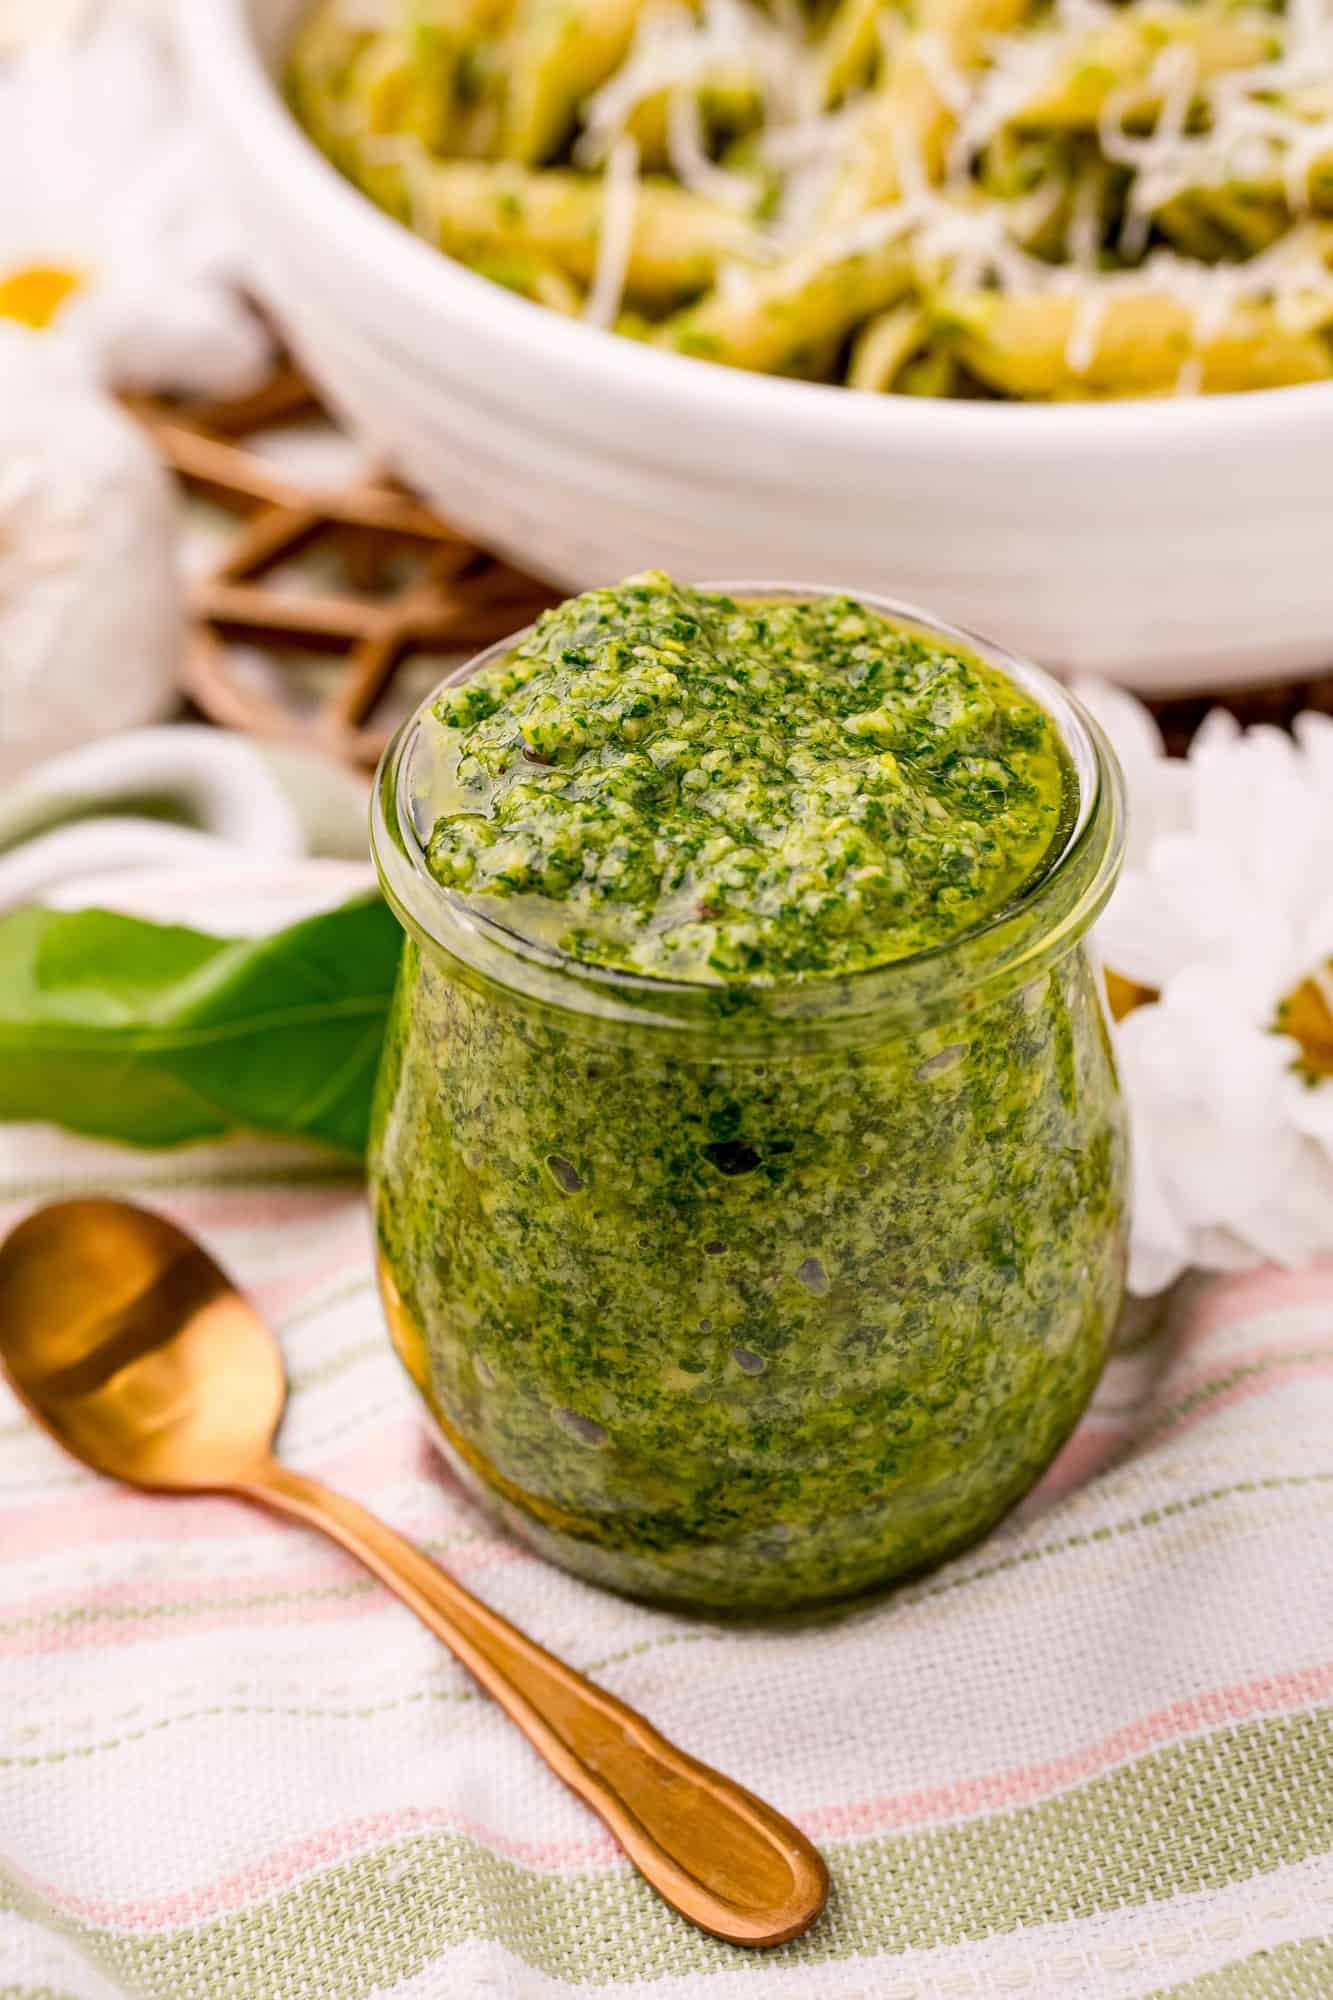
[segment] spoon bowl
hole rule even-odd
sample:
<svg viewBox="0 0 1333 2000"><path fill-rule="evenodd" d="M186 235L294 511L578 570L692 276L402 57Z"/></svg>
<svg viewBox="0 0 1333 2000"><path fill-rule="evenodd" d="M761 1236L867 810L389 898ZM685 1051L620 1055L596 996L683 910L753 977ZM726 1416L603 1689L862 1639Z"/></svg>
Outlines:
<svg viewBox="0 0 1333 2000"><path fill-rule="evenodd" d="M277 1462L270 1452L286 1394L278 1343L252 1306L200 1246L163 1216L110 1199L77 1199L37 1210L0 1245L0 1361L32 1413L67 1450L96 1471L162 1493L228 1491L331 1535L406 1602L497 1701L554 1771L604 1820L646 1879L688 1920L730 1943L767 1947L800 1935L821 1913L829 1888L824 1862L809 1840L767 1803L667 1740L644 1717L540 1647L360 1505Z"/></svg>
<svg viewBox="0 0 1333 2000"><path fill-rule="evenodd" d="M181 1492L222 1488L253 1474L267 1460L286 1397L282 1362L272 1333L207 1252L166 1218L123 1202L92 1198L55 1203L37 1211L13 1231L0 1250L0 1344L12 1382L33 1413L74 1455L105 1474L143 1487Z"/></svg>

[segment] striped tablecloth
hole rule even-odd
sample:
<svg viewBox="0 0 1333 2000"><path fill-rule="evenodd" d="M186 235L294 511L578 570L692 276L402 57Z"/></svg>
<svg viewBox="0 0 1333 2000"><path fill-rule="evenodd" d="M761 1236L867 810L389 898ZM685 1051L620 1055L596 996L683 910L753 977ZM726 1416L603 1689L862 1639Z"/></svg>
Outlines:
<svg viewBox="0 0 1333 2000"><path fill-rule="evenodd" d="M293 1385L283 1454L381 1512L544 1642L651 1714L671 1735L776 1801L825 1845L836 1886L827 1916L806 1940L764 1956L706 1940L657 1903L599 1828L408 1613L329 1544L227 1500L153 1500L102 1484L59 1454L0 1388L0 2000L548 2000L556 1994L684 2000L935 2000L1019 1994L1089 2000L1325 2000L1333 1978L1333 1271L1256 1273L1184 1294L1139 1327L1109 1368L1095 1407L1036 1496L979 1550L882 1602L796 1630L731 1629L618 1601L542 1565L483 1522L436 1462L379 1324L361 1186L310 1155L249 1142L152 1157L14 1127L0 1134L0 1225L70 1189L115 1190L158 1205L207 1240L279 1329ZM207 895L218 929L256 921L244 885L214 875Z"/></svg>

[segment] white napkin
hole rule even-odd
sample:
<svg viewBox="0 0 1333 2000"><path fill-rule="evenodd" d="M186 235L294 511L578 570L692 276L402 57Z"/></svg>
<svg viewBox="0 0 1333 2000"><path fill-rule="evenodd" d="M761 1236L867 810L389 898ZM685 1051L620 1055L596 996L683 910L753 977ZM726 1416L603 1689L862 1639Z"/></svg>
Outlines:
<svg viewBox="0 0 1333 2000"><path fill-rule="evenodd" d="M243 862L277 869L315 850L345 861L364 861L367 786L351 774L308 752L262 750L240 737L197 724L134 731L78 749L43 765L0 800L0 912L24 901L88 902L108 899L122 877L148 870L232 870ZM365 866L347 871L348 893L370 879ZM197 889L193 892L193 920L207 922Z"/></svg>

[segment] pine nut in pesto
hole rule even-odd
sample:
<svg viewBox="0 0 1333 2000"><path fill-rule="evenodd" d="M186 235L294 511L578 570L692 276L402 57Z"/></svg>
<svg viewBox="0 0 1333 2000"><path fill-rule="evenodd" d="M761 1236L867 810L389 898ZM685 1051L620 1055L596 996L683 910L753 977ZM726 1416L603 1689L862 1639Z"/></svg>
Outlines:
<svg viewBox="0 0 1333 2000"><path fill-rule="evenodd" d="M773 586L690 589L652 573L572 600L481 660L419 710L389 749L377 787L372 837L385 891L409 933L377 1090L371 1168L381 1285L395 1341L452 1460L513 1529L557 1563L624 1592L704 1608L755 1613L853 1594L933 1563L983 1534L1037 1479L1076 1423L1101 1369L1123 1285L1127 1149L1108 1027L1084 935L1112 887L1122 845L1119 776L1096 728L1052 681L989 645L879 601Z"/></svg>

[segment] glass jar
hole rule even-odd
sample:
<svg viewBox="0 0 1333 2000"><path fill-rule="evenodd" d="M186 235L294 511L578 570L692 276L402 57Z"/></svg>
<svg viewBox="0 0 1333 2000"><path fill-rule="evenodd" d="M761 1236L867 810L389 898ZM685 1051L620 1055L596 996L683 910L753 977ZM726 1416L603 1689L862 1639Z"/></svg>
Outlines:
<svg viewBox="0 0 1333 2000"><path fill-rule="evenodd" d="M991 659L1057 720L1078 782L1078 812L1059 859L1015 904L959 940L883 967L788 987L689 984L590 966L517 934L434 882L423 854L435 818L429 702L400 731L380 767L372 839L384 891L408 934L376 1096L370 1175L381 1285L393 1337L456 1470L532 1546L584 1577L640 1596L715 1610L760 1611L853 1594L938 1561L983 1534L1035 1481L1073 1428L1098 1378L1123 1292L1127 1142L1102 990L1084 936L1112 888L1123 844L1121 778L1098 728L1053 680L992 646L889 602L863 599L883 614ZM818 591L729 584L732 596L811 598Z"/></svg>

